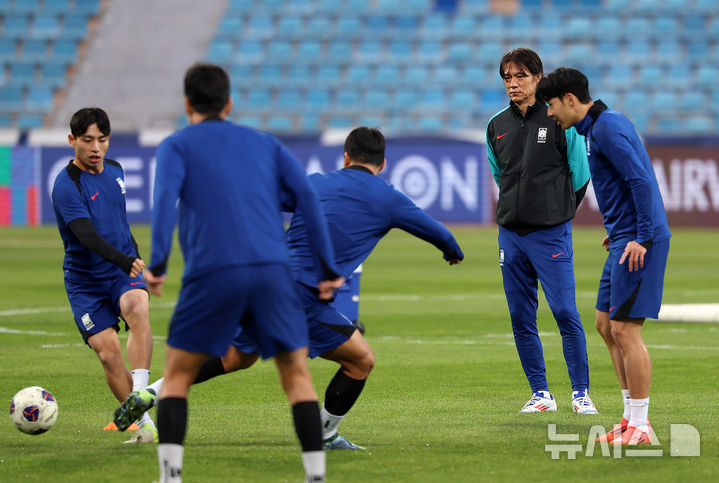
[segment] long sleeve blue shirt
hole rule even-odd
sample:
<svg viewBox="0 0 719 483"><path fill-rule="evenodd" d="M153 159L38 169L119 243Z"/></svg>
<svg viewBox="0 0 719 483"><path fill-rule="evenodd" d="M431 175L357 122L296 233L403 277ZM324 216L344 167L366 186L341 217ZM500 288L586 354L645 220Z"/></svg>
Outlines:
<svg viewBox="0 0 719 483"><path fill-rule="evenodd" d="M171 247L174 227L179 218L179 240L185 260L184 281L218 269L255 264L279 263L290 264L281 212L282 198L287 192L295 204L306 213L308 235L318 276L310 282L313 286L322 278L333 278L337 272L334 262L334 254L316 194L308 184L303 168L293 155L273 135L217 119L211 119L185 128L169 136L158 146L152 219L152 256L150 270L156 275L164 274Z"/></svg>
<svg viewBox="0 0 719 483"><path fill-rule="evenodd" d="M327 222L340 274L347 277L365 260L382 237L392 228L399 228L434 245L442 252L445 259L463 259L463 254L455 239L448 229L434 219L386 181L365 168L355 165L347 168L322 174L308 175L309 184L317 191ZM311 285L314 275L314 265L306 229L307 223L305 211L300 207L293 216L287 235L294 277L300 282Z"/></svg>
<svg viewBox="0 0 719 483"><path fill-rule="evenodd" d="M591 178L599 208L603 216L605 227L610 238L629 237L640 243L667 239L671 236L663 203L656 178L650 158L632 123L622 114L608 108L603 102L598 100L593 105L585 118L575 125L578 132L586 136Z"/></svg>

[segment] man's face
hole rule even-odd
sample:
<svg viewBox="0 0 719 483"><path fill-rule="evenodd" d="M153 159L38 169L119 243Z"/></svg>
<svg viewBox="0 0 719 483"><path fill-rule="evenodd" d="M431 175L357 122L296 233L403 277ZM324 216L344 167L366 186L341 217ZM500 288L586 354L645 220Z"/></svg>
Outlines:
<svg viewBox="0 0 719 483"><path fill-rule="evenodd" d="M575 113L569 104L563 98L557 97L547 100L548 108L547 114L555 120L563 129L567 129L575 124Z"/></svg>
<svg viewBox="0 0 719 483"><path fill-rule="evenodd" d="M75 161L82 169L92 172L100 172L103 168L104 157L109 147L109 136L102 133L99 129L96 123L92 123L83 134L76 137L69 135L69 139L70 145L75 149Z"/></svg>
<svg viewBox="0 0 719 483"><path fill-rule="evenodd" d="M519 105L530 105L534 103L537 84L541 78L541 74L533 75L523 66L512 63L507 63L504 67L503 78L506 91L511 100Z"/></svg>

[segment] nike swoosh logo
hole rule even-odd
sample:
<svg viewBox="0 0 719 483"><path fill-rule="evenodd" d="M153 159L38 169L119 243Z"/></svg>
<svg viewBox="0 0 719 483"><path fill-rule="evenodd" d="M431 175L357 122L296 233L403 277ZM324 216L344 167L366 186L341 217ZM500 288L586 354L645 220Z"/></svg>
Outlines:
<svg viewBox="0 0 719 483"><path fill-rule="evenodd" d="M507 132L504 133L496 136L496 139L500 139L509 133Z"/></svg>
<svg viewBox="0 0 719 483"><path fill-rule="evenodd" d="M552 254L552 258L556 258L561 255L565 253L566 252L561 252L557 254Z"/></svg>
<svg viewBox="0 0 719 483"><path fill-rule="evenodd" d="M93 195L91 195L91 200L93 200L98 196L99 192L99 191L97 192Z"/></svg>
<svg viewBox="0 0 719 483"><path fill-rule="evenodd" d="M144 282L130 282L131 287L132 286L141 284Z"/></svg>
<svg viewBox="0 0 719 483"><path fill-rule="evenodd" d="M613 311L616 306L612 306L611 308L610 306L609 312Z"/></svg>

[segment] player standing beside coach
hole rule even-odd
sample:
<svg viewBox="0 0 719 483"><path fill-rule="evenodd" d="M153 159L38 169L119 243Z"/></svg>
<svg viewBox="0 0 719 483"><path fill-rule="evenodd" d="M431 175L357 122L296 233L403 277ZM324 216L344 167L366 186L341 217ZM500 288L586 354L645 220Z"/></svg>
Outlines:
<svg viewBox="0 0 719 483"><path fill-rule="evenodd" d="M572 386L572 405L574 412L594 415L597 411L588 394L589 380L585 333L576 307L571 223L589 180L589 169L583 139L574 129L564 130L547 117L547 106L535 100L536 87L543 74L542 61L535 52L526 48L517 48L506 53L500 61L499 72L510 100L509 106L490 119L486 136L488 158L492 174L499 188L495 220L499 226L499 258L515 341L522 366L530 384L532 396L519 412L556 411L558 405L549 391L542 347L537 328L537 287L540 282L561 334L564 354Z"/></svg>
<svg viewBox="0 0 719 483"><path fill-rule="evenodd" d="M593 186L607 233L602 244L609 253L600 280L596 308L596 327L606 342L622 391L624 403L624 414L621 422L599 440L611 441L616 444L635 444L652 442L653 432L648 420L649 392L652 374L651 361L641 334L645 318L657 318L661 304L664 274L668 256L670 232L662 199L650 158L632 123L623 114L608 108L601 100L591 101L587 78L578 69L558 68L539 84L539 95L549 103L548 113L564 128L574 127L586 137Z"/></svg>

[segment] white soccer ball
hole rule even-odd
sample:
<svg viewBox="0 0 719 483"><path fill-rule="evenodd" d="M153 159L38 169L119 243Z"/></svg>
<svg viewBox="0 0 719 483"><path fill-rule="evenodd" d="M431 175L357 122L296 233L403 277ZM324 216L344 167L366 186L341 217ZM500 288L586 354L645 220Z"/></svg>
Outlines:
<svg viewBox="0 0 719 483"><path fill-rule="evenodd" d="M57 420L58 412L58 405L53 395L48 391L38 386L33 386L22 389L12 398L10 406L10 413L11 419L15 426L21 431L27 434L35 435L44 433L52 427Z"/></svg>

